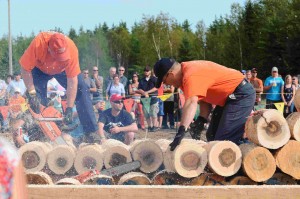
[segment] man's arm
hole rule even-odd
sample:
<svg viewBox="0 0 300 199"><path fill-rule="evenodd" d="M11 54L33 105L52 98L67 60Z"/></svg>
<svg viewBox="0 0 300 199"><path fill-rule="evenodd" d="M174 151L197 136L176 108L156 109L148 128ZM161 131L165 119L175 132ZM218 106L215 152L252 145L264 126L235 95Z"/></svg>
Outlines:
<svg viewBox="0 0 300 199"><path fill-rule="evenodd" d="M103 131L104 125L104 123L100 122L98 122L98 127L99 131L98 129L99 134L102 139L105 138L104 129Z"/></svg>
<svg viewBox="0 0 300 199"><path fill-rule="evenodd" d="M24 83L29 93L32 91L35 91L35 88L33 83L33 79L31 71L27 71L22 68L21 67L21 72Z"/></svg>
<svg viewBox="0 0 300 199"><path fill-rule="evenodd" d="M67 107L73 107L74 105L75 100L77 93L78 83L78 79L76 75L75 77L71 78L67 78L67 92L66 90L67 96Z"/></svg>
<svg viewBox="0 0 300 199"><path fill-rule="evenodd" d="M196 96L192 96L194 97L191 97L186 100L182 110L182 115L180 125L185 127L185 129L187 129L192 121L193 121L194 116L196 112L198 103L198 97Z"/></svg>
<svg viewBox="0 0 300 199"><path fill-rule="evenodd" d="M116 126L110 129L110 131L112 134L116 134L122 132L137 132L138 130L137 124L134 121L133 123L127 126L121 127Z"/></svg>

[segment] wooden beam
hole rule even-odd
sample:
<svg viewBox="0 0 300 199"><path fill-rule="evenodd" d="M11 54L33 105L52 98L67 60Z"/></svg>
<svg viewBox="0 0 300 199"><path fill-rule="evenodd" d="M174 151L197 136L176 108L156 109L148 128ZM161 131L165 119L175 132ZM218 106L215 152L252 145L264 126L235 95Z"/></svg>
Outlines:
<svg viewBox="0 0 300 199"><path fill-rule="evenodd" d="M237 199L254 198L261 198L268 199L274 198L278 199L295 198L300 198L300 185L277 185L245 186L234 185L226 186L207 186L203 187L191 186L146 186L142 185L138 186L132 186L116 185L110 186L102 185L104 186L84 185L62 185L58 186L54 185L29 185L28 187L29 199L83 199L96 198L115 199L119 198L126 199L150 199L169 198L173 199L214 198L228 198L232 199L237 198Z"/></svg>

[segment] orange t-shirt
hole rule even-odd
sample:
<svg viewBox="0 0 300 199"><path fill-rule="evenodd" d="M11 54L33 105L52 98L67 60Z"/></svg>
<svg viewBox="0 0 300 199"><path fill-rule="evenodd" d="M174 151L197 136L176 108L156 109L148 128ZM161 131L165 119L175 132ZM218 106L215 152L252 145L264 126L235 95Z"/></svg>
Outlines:
<svg viewBox="0 0 300 199"><path fill-rule="evenodd" d="M35 37L20 59L19 62L23 69L30 72L33 68L37 67L42 71L47 74L52 75L58 74L64 71L66 72L67 77L71 78L77 76L80 72L79 62L78 55L78 49L74 43L71 39L67 37L68 49L70 52L71 59L63 62L59 62L54 60L54 59L48 51L48 43L51 36L56 32L41 32Z"/></svg>
<svg viewBox="0 0 300 199"><path fill-rule="evenodd" d="M22 103L23 105L26 101L25 100L22 96L20 96L17 98L13 96L13 98L12 96L9 100L9 106L11 110L15 113L16 112L18 112L22 110L21 105Z"/></svg>
<svg viewBox="0 0 300 199"><path fill-rule="evenodd" d="M193 96L198 96L198 99L204 101L208 103L217 105L224 106L225 102L229 95L233 93L236 88L241 82L245 78L239 71L229 68L223 66L209 61L191 61L189 62L182 62L181 64L183 75L182 89L184 93L186 99L187 99Z"/></svg>

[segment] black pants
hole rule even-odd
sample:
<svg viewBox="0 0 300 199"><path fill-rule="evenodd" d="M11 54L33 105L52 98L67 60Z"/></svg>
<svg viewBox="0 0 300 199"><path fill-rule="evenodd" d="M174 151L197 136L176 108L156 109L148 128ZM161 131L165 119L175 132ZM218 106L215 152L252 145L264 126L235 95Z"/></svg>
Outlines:
<svg viewBox="0 0 300 199"><path fill-rule="evenodd" d="M162 126L167 126L168 118L169 120L170 126L174 126L174 101L164 101L164 114L162 124Z"/></svg>

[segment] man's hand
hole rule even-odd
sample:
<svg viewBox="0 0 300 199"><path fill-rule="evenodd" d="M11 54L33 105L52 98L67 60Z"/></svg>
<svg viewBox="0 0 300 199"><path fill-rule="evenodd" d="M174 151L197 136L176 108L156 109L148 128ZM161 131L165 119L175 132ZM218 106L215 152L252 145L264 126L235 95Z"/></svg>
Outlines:
<svg viewBox="0 0 300 199"><path fill-rule="evenodd" d="M182 139L184 138L185 134L186 131L184 126L180 126L176 135L172 143L170 143L170 150L173 151L174 151L176 147L180 144Z"/></svg>
<svg viewBox="0 0 300 199"><path fill-rule="evenodd" d="M191 135L192 138L198 140L200 140L201 132L204 128L204 124L208 122L207 121L204 117L198 116L198 118L194 122L190 124L190 128L189 131Z"/></svg>
<svg viewBox="0 0 300 199"><path fill-rule="evenodd" d="M30 107L34 113L35 112L36 114L40 114L40 100L37 96L35 91L30 91L29 93L28 91L27 97L28 95L28 100Z"/></svg>
<svg viewBox="0 0 300 199"><path fill-rule="evenodd" d="M114 127L110 129L110 131L112 134L116 134L120 132L121 132L120 127L116 126L114 126Z"/></svg>
<svg viewBox="0 0 300 199"><path fill-rule="evenodd" d="M67 107L65 113L65 119L64 119L66 124L71 124L73 120L73 111L71 107Z"/></svg>

